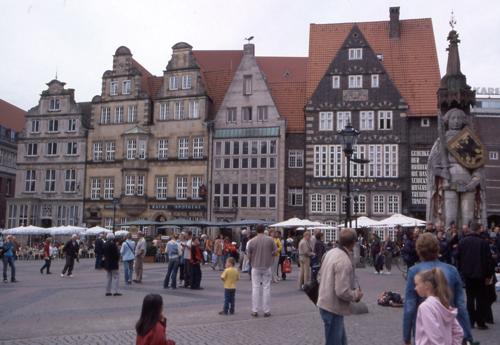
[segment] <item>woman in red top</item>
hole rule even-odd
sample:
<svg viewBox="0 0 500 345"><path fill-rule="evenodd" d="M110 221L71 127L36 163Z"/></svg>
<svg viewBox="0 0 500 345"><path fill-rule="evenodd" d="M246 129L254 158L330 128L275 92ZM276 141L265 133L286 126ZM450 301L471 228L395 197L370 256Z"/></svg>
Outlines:
<svg viewBox="0 0 500 345"><path fill-rule="evenodd" d="M144 299L140 318L136 324L136 333L137 331L136 345L175 345L175 341L166 339L166 319L163 314L163 301L161 296L157 294L148 294Z"/></svg>
<svg viewBox="0 0 500 345"><path fill-rule="evenodd" d="M45 241L43 251L43 255L45 262L43 266L41 267L40 272L42 274L43 274L43 270L46 269L46 273L49 274L51 274L50 270L51 260L50 246L51 242L51 238L47 238Z"/></svg>

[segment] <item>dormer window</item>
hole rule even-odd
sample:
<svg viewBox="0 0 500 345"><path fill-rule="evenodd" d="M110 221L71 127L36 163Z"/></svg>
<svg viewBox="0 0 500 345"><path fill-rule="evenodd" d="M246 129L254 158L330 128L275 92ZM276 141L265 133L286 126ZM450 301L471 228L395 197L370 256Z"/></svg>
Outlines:
<svg viewBox="0 0 500 345"><path fill-rule="evenodd" d="M371 87L374 88L378 88L379 86L379 75L377 74L372 74L371 77Z"/></svg>
<svg viewBox="0 0 500 345"><path fill-rule="evenodd" d="M118 94L118 82L114 81L111 81L110 84L110 95L113 96Z"/></svg>
<svg viewBox="0 0 500 345"><path fill-rule="evenodd" d="M362 88L363 84L362 75L350 75L349 78L349 88Z"/></svg>
<svg viewBox="0 0 500 345"><path fill-rule="evenodd" d="M349 51L349 60L361 60L362 58L362 48L350 48Z"/></svg>
<svg viewBox="0 0 500 345"><path fill-rule="evenodd" d="M244 76L243 87L243 95L251 95L252 93L252 76L250 75L246 75Z"/></svg>
<svg viewBox="0 0 500 345"><path fill-rule="evenodd" d="M192 76L190 75L183 75L182 78L182 89L191 89L192 85Z"/></svg>
<svg viewBox="0 0 500 345"><path fill-rule="evenodd" d="M49 111L56 111L60 110L60 102L58 98L51 98L49 104Z"/></svg>
<svg viewBox="0 0 500 345"><path fill-rule="evenodd" d="M178 88L178 83L177 78L176 76L173 76L169 77L169 90L177 90Z"/></svg>
<svg viewBox="0 0 500 345"><path fill-rule="evenodd" d="M122 94L125 95L129 95L131 92L131 80L125 80L124 82L123 80L122 90Z"/></svg>

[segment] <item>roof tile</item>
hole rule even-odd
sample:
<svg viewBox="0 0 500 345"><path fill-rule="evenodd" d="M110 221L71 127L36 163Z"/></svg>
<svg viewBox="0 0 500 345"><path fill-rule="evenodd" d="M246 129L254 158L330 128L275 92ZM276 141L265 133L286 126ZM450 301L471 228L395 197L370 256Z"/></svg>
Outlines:
<svg viewBox="0 0 500 345"><path fill-rule="evenodd" d="M17 107L12 104L0 99L0 125L1 125L7 128L15 130L17 133L23 130L25 125L25 121L26 111L23 110Z"/></svg>

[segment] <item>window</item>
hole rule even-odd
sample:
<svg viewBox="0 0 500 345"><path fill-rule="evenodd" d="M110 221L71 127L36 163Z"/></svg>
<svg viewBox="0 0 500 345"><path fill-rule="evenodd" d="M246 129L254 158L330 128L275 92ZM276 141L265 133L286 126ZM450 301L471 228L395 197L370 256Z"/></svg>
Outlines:
<svg viewBox="0 0 500 345"><path fill-rule="evenodd" d="M380 130L390 130L392 129L392 125L393 115L392 111L378 111L379 129Z"/></svg>
<svg viewBox="0 0 500 345"><path fill-rule="evenodd" d="M314 177L326 177L328 176L327 167L328 151L328 147L325 145L315 145L314 148Z"/></svg>
<svg viewBox="0 0 500 345"><path fill-rule="evenodd" d="M36 171L34 170L26 170L25 190L25 192L35 192L36 184Z"/></svg>
<svg viewBox="0 0 500 345"><path fill-rule="evenodd" d="M38 152L37 151L37 143L30 143L28 144L27 145L27 156L37 156Z"/></svg>
<svg viewBox="0 0 500 345"><path fill-rule="evenodd" d="M138 159L139 159L143 160L147 158L147 141L145 140L139 140L138 143Z"/></svg>
<svg viewBox="0 0 500 345"><path fill-rule="evenodd" d="M48 169L50 170L46 170L45 185L45 192L55 192L55 188L56 176L55 178L56 171L53 169Z"/></svg>
<svg viewBox="0 0 500 345"><path fill-rule="evenodd" d="M161 104L160 102L160 107L159 120L167 120L169 117L169 103L167 102L162 102Z"/></svg>
<svg viewBox="0 0 500 345"><path fill-rule="evenodd" d="M156 198L159 200L166 200L167 198L167 177L165 176L161 176L156 178Z"/></svg>
<svg viewBox="0 0 500 345"><path fill-rule="evenodd" d="M182 89L191 89L192 85L192 76L190 75L183 75L182 78Z"/></svg>
<svg viewBox="0 0 500 345"><path fill-rule="evenodd" d="M359 195L356 197L354 197L354 213L357 214L364 214L368 213L366 211L367 207L366 200L367 200L366 195Z"/></svg>
<svg viewBox="0 0 500 345"><path fill-rule="evenodd" d="M47 155L48 155L52 156L57 155L57 143L55 142L49 142L47 145Z"/></svg>
<svg viewBox="0 0 500 345"><path fill-rule="evenodd" d="M60 100L57 98L51 98L49 102L49 111L56 111L60 110Z"/></svg>
<svg viewBox="0 0 500 345"><path fill-rule="evenodd" d="M371 87L374 88L378 88L379 86L379 75L377 74L372 74L371 77Z"/></svg>
<svg viewBox="0 0 500 345"><path fill-rule="evenodd" d="M9 205L8 220L8 228L11 228L17 225L16 224L15 222L16 220L17 209L17 205L13 205L11 204Z"/></svg>
<svg viewBox="0 0 500 345"><path fill-rule="evenodd" d="M109 107L102 107L101 110L100 123L103 124L110 124L111 122L111 108Z"/></svg>
<svg viewBox="0 0 500 345"><path fill-rule="evenodd" d="M202 137L195 137L193 140L193 158L203 158L204 148L203 150L204 142L204 138Z"/></svg>
<svg viewBox="0 0 500 345"><path fill-rule="evenodd" d="M133 175L126 175L125 178L125 195L130 196L136 195L135 194L135 176Z"/></svg>
<svg viewBox="0 0 500 345"><path fill-rule="evenodd" d="M108 177L104 178L104 199L108 200L112 200L114 195L114 178L112 177Z"/></svg>
<svg viewBox="0 0 500 345"><path fill-rule="evenodd" d="M289 150L288 155L288 164L289 168L303 168L304 164L304 151L302 150Z"/></svg>
<svg viewBox="0 0 500 345"><path fill-rule="evenodd" d="M138 196L143 196L145 191L145 177L144 175L140 175L136 177L138 178L137 179L136 192Z"/></svg>
<svg viewBox="0 0 500 345"><path fill-rule="evenodd" d="M235 107L230 107L232 108L227 108L226 113L226 122L229 123L236 123L237 121L237 111Z"/></svg>
<svg viewBox="0 0 500 345"><path fill-rule="evenodd" d="M176 76L173 76L169 77L169 90L177 90L178 88L178 83L177 78Z"/></svg>
<svg viewBox="0 0 500 345"><path fill-rule="evenodd" d="M113 218L109 217L105 217L103 220L103 224L104 228L108 229L109 230L113 230Z"/></svg>
<svg viewBox="0 0 500 345"><path fill-rule="evenodd" d="M38 120L31 120L31 128L30 132L33 133L39 133L40 131L40 121Z"/></svg>
<svg viewBox="0 0 500 345"><path fill-rule="evenodd" d="M336 75L334 76L332 76L332 88L335 89L339 89L340 87L340 76Z"/></svg>
<svg viewBox="0 0 500 345"><path fill-rule="evenodd" d="M360 130L374 130L374 112L372 111L360 111Z"/></svg>
<svg viewBox="0 0 500 345"><path fill-rule="evenodd" d="M28 224L28 205L20 205L19 210L19 226L27 226Z"/></svg>
<svg viewBox="0 0 500 345"><path fill-rule="evenodd" d="M76 190L76 170L74 169L67 169L69 170L65 170L65 192L75 192Z"/></svg>
<svg viewBox="0 0 500 345"><path fill-rule="evenodd" d="M349 79L348 87L351 88L362 88L363 84L363 80L362 75L350 75L348 81Z"/></svg>
<svg viewBox="0 0 500 345"><path fill-rule="evenodd" d="M111 81L110 84L110 95L113 96L118 94L118 82L116 81Z"/></svg>
<svg viewBox="0 0 500 345"><path fill-rule="evenodd" d="M123 106L119 106L115 108L115 122L116 124L120 124L124 122L124 108Z"/></svg>
<svg viewBox="0 0 500 345"><path fill-rule="evenodd" d="M111 142L106 142L105 144L106 158L105 156L106 161L114 161L115 159L116 145L114 141L109 141Z"/></svg>
<svg viewBox="0 0 500 345"><path fill-rule="evenodd" d="M200 199L199 190L202 184L202 177L200 176L193 176L192 179L192 199ZM234 185L237 186L239 185ZM235 194L237 194L236 192Z"/></svg>
<svg viewBox="0 0 500 345"><path fill-rule="evenodd" d="M100 198L101 186L101 182L99 178L98 177L94 177L92 178L91 179L91 189L90 198L93 200L97 200Z"/></svg>
<svg viewBox="0 0 500 345"><path fill-rule="evenodd" d="M179 138L178 141L178 158L181 159L185 159L189 158L189 139L187 138Z"/></svg>
<svg viewBox="0 0 500 345"><path fill-rule="evenodd" d="M323 196L320 194L319 194L316 193L311 195L311 213L322 213L323 211Z"/></svg>
<svg viewBox="0 0 500 345"><path fill-rule="evenodd" d="M258 116L257 120L263 122L268 120L268 107L266 106L258 106L257 108Z"/></svg>
<svg viewBox="0 0 500 345"><path fill-rule="evenodd" d="M349 60L361 60L362 58L362 48L350 48L348 51L349 56L348 57Z"/></svg>
<svg viewBox="0 0 500 345"><path fill-rule="evenodd" d="M194 119L198 119L199 117L199 101L197 100L192 100L188 102L189 110L189 118Z"/></svg>
<svg viewBox="0 0 500 345"><path fill-rule="evenodd" d="M159 160L163 160L168 158L168 139L159 139L157 145L158 158Z"/></svg>
<svg viewBox="0 0 500 345"><path fill-rule="evenodd" d="M430 122L429 118L422 118L421 121L421 127L430 127Z"/></svg>
<svg viewBox="0 0 500 345"><path fill-rule="evenodd" d="M68 207L68 220L67 224L69 225L73 225L74 226L78 224L78 214L79 214L78 210L78 206L74 205Z"/></svg>
<svg viewBox="0 0 500 345"><path fill-rule="evenodd" d="M67 150L66 154L69 155L77 155L77 142L68 142L67 145Z"/></svg>
<svg viewBox="0 0 500 345"><path fill-rule="evenodd" d="M387 198L387 212L388 214L392 214L399 213L399 208L400 210L399 203L399 195L389 195Z"/></svg>
<svg viewBox="0 0 500 345"><path fill-rule="evenodd" d="M325 197L325 213L338 213L337 199L337 195L335 194L326 194Z"/></svg>
<svg viewBox="0 0 500 345"><path fill-rule="evenodd" d="M48 127L48 132L58 132L58 120L49 120Z"/></svg>
<svg viewBox="0 0 500 345"><path fill-rule="evenodd" d="M127 140L127 158L128 160L135 159L137 154L137 140L135 139L131 139Z"/></svg>
<svg viewBox="0 0 500 345"><path fill-rule="evenodd" d="M250 75L246 75L244 76L243 85L243 95L251 95L252 93L252 76Z"/></svg>
<svg viewBox="0 0 500 345"><path fill-rule="evenodd" d="M303 206L303 188L289 188L288 193L288 205L291 206Z"/></svg>
<svg viewBox="0 0 500 345"><path fill-rule="evenodd" d="M129 105L128 108L128 113L127 122L129 123L133 123L137 121L137 106L135 105Z"/></svg>
<svg viewBox="0 0 500 345"><path fill-rule="evenodd" d="M183 176L180 176L176 178L176 198L179 199L187 199L187 177Z"/></svg>
<svg viewBox="0 0 500 345"><path fill-rule="evenodd" d="M125 95L129 95L131 92L131 80L124 80L122 83L122 94Z"/></svg>
<svg viewBox="0 0 500 345"><path fill-rule="evenodd" d="M247 122L252 121L252 107L242 107L241 111L242 113L242 121Z"/></svg>
<svg viewBox="0 0 500 345"><path fill-rule="evenodd" d="M498 160L498 151L489 151L489 160Z"/></svg>
<svg viewBox="0 0 500 345"><path fill-rule="evenodd" d="M373 198L373 205L372 212L375 214L383 214L385 213L384 208L384 196L382 195L374 195Z"/></svg>
<svg viewBox="0 0 500 345"><path fill-rule="evenodd" d="M333 112L320 112L319 115L319 129L320 131L324 131L329 130L329 131L333 130Z"/></svg>
<svg viewBox="0 0 500 345"><path fill-rule="evenodd" d="M68 122L68 132L75 132L76 130L76 119L69 119Z"/></svg>
<svg viewBox="0 0 500 345"><path fill-rule="evenodd" d="M180 120L184 118L184 102L182 101L176 101L175 104L175 108L174 119L176 120Z"/></svg>
<svg viewBox="0 0 500 345"><path fill-rule="evenodd" d="M351 112L347 112L349 111L345 112L337 112L337 130L341 130L345 128L347 125L351 123Z"/></svg>
<svg viewBox="0 0 500 345"><path fill-rule="evenodd" d="M94 142L93 145L93 161L101 161L103 158L103 147L101 142Z"/></svg>

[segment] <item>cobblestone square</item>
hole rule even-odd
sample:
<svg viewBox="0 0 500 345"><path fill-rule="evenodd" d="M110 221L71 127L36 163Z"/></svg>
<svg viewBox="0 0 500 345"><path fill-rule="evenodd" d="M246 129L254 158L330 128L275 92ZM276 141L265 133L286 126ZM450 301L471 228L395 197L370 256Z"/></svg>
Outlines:
<svg viewBox="0 0 500 345"><path fill-rule="evenodd" d="M164 290L162 286L166 264L146 264L143 284L135 284L130 287L121 287L122 297L105 297L105 273L93 270L93 259L83 259L76 265L73 278L60 278L60 272L64 262L60 260L53 262L52 275L40 275L41 261L17 261L18 284L0 284L0 344L11 345L22 345L77 344L82 345L135 344L134 325L139 316L142 300L145 294L152 292L162 294L164 301L168 336L181 345L224 344L239 345L284 344L297 345L301 344L319 345L324 343L322 323L317 309L298 288L296 280L297 266L289 279L272 285L272 317L254 319L250 316L251 286L247 275L243 274L238 286L236 298L236 314L232 316L219 316L223 300L223 288L217 273L208 267L203 267L202 290L196 291L179 288L175 290ZM372 345L401 344L402 309L380 307L376 303L377 294L385 290L403 292L405 281L396 269L392 275L374 275L370 268L357 270L369 310L369 314L348 316L346 322L349 344ZM474 330L474 337L483 344L497 344L500 337L500 327L496 324L486 331ZM500 303L494 304L494 317L496 321L500 320ZM120 278L123 283L122 272Z"/></svg>

